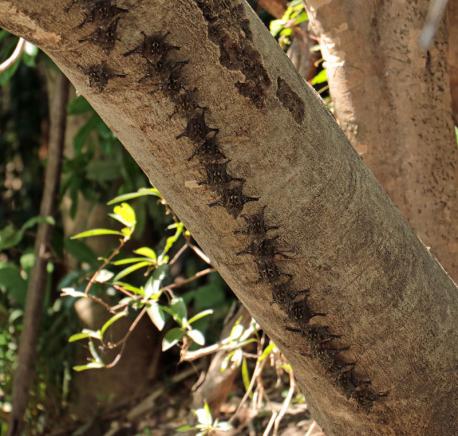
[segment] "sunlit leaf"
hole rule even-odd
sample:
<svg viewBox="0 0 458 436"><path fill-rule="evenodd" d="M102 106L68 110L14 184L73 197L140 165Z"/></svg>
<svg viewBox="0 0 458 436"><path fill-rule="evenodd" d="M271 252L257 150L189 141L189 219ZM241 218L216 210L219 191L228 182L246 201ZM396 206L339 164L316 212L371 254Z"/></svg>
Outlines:
<svg viewBox="0 0 458 436"><path fill-rule="evenodd" d="M100 340L102 339L101 333L99 331L95 331L87 329L83 329L80 333L77 333L71 336L68 340L70 343L89 338Z"/></svg>
<svg viewBox="0 0 458 436"><path fill-rule="evenodd" d="M162 351L166 351L171 348L179 342L183 337L185 333L181 328L173 328L167 332L164 337L162 343Z"/></svg>
<svg viewBox="0 0 458 436"><path fill-rule="evenodd" d="M205 402L203 408L198 408L200 409L195 410L195 413L197 420L199 424L205 427L210 427L212 424L213 420L210 408L207 402Z"/></svg>
<svg viewBox="0 0 458 436"><path fill-rule="evenodd" d="M183 324L186 322L187 314L187 310L186 305L183 299L184 298L177 298L177 297L172 299L170 304L168 307L164 307L164 310L171 314L175 321L179 323L179 324Z"/></svg>
<svg viewBox="0 0 458 436"><path fill-rule="evenodd" d="M201 346L203 346L205 343L205 337L203 334L203 333L196 329L192 329L186 333L188 337L189 337L197 344Z"/></svg>
<svg viewBox="0 0 458 436"><path fill-rule="evenodd" d="M78 239L96 236L109 235L118 235L123 236L123 234L119 231L109 229L99 228L98 229L94 229L82 232L72 236L71 239Z"/></svg>
<svg viewBox="0 0 458 436"><path fill-rule="evenodd" d="M169 226L168 225L168 229L175 229L175 233L174 235L167 238L165 246L162 253L161 254L160 258L163 259L164 257L173 246L175 243L179 238L183 232L184 228L184 224L182 223L175 223Z"/></svg>
<svg viewBox="0 0 458 436"><path fill-rule="evenodd" d="M147 313L155 326L156 326L159 331L162 331L164 327L166 322L165 318L165 314L160 305L155 301L151 301L149 306L147 309Z"/></svg>
<svg viewBox="0 0 458 436"><path fill-rule="evenodd" d="M84 365L78 365L73 367L73 370L77 372L80 372L92 369L97 369L104 368L105 366L103 362L100 362L94 361Z"/></svg>
<svg viewBox="0 0 458 436"><path fill-rule="evenodd" d="M142 247L140 248L135 250L134 253L139 255L144 256L151 259L155 261L157 260L157 256L154 250L148 247Z"/></svg>
<svg viewBox="0 0 458 436"><path fill-rule="evenodd" d="M242 364L241 372L242 374L242 380L246 391L248 392L250 388L250 381L251 381L248 368L247 360L243 357ZM252 392L249 393L250 398L254 397L253 396Z"/></svg>
<svg viewBox="0 0 458 436"><path fill-rule="evenodd" d="M325 83L328 81L327 72L327 70L325 69L324 69L318 73L318 74L314 76L310 82L313 85Z"/></svg>
<svg viewBox="0 0 458 436"><path fill-rule="evenodd" d="M137 295L144 296L144 289L140 287L140 288L124 282L117 281L113 283L115 284L113 285L117 285L125 290Z"/></svg>
<svg viewBox="0 0 458 436"><path fill-rule="evenodd" d="M188 424L186 424L181 426L176 429L177 432L182 433L188 432L194 429L194 427Z"/></svg>
<svg viewBox="0 0 458 436"><path fill-rule="evenodd" d="M113 265L118 266L124 265L145 261L145 258L143 257L133 257L129 258L126 258L118 260L112 262Z"/></svg>
<svg viewBox="0 0 458 436"><path fill-rule="evenodd" d="M271 341L267 347L263 350L263 352L259 358L259 362L261 362L267 358L271 353L271 352L275 350L276 348L275 344Z"/></svg>
<svg viewBox="0 0 458 436"><path fill-rule="evenodd" d="M104 335L109 328L115 323L121 319L127 316L127 311L125 311L115 315L112 317L106 322L104 324L100 330L101 339L103 340Z"/></svg>
<svg viewBox="0 0 458 436"><path fill-rule="evenodd" d="M205 317L213 314L215 312L211 309L210 309L203 311L193 316L188 322L190 324L191 324Z"/></svg>
<svg viewBox="0 0 458 436"><path fill-rule="evenodd" d="M126 226L130 228L134 227L136 223L136 214L133 208L127 203L123 203L114 207L114 213L109 215Z"/></svg>
<svg viewBox="0 0 458 436"><path fill-rule="evenodd" d="M150 266L150 262L146 261L142 261L128 267L124 269L115 276L114 281L115 282L140 269Z"/></svg>
<svg viewBox="0 0 458 436"><path fill-rule="evenodd" d="M78 291L73 288L72 288L66 287L68 288L62 288L61 291L61 296L66 297L68 296L69 297L79 298L86 297L86 295L84 292Z"/></svg>
<svg viewBox="0 0 458 436"><path fill-rule="evenodd" d="M141 197L146 196L155 196L160 198L160 194L158 190L154 188L141 188L136 192L124 194L117 197L111 200L106 204L111 205L122 202L127 201Z"/></svg>
<svg viewBox="0 0 458 436"><path fill-rule="evenodd" d="M98 271L94 278L95 278L95 281L99 283L105 283L114 277L114 273L108 270L105 269L101 269L103 270Z"/></svg>

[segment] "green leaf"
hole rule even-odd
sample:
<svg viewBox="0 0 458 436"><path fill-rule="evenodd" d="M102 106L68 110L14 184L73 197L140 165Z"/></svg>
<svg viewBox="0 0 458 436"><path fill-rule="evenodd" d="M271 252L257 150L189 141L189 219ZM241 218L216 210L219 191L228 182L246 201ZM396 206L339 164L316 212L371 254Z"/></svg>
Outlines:
<svg viewBox="0 0 458 436"><path fill-rule="evenodd" d="M149 316L154 325L156 326L159 331L162 331L164 327L166 322L165 319L165 314L160 305L155 301L151 301L149 306L147 309L147 313Z"/></svg>
<svg viewBox="0 0 458 436"><path fill-rule="evenodd" d="M91 248L89 248L83 241L68 239L70 238L65 238L63 242L65 251L67 252L80 262L85 262L91 265L97 264L97 257L94 253Z"/></svg>
<svg viewBox="0 0 458 436"><path fill-rule="evenodd" d="M150 196L161 197L159 191L155 188L141 188L136 192L124 194L114 198L107 203L108 205L112 205L118 203L131 200L134 199L145 196Z"/></svg>
<svg viewBox="0 0 458 436"><path fill-rule="evenodd" d="M23 254L20 258L20 264L22 269L28 272L32 269L35 263L36 259L35 253L31 252Z"/></svg>
<svg viewBox="0 0 458 436"><path fill-rule="evenodd" d="M271 341L267 347L263 350L263 352L259 358L259 362L261 362L267 358L276 347L274 343L274 342Z"/></svg>
<svg viewBox="0 0 458 436"><path fill-rule="evenodd" d="M21 232L17 230L13 225L10 224L0 230L0 250L5 250L9 248L13 247L19 244L22 238Z"/></svg>
<svg viewBox="0 0 458 436"><path fill-rule="evenodd" d="M68 115L78 115L89 112L93 110L92 108L85 98L81 96L79 96L75 98L68 104L67 111Z"/></svg>
<svg viewBox="0 0 458 436"><path fill-rule="evenodd" d="M93 361L85 365L81 365L73 366L73 370L77 372L80 372L92 369L100 369L105 367L104 363L102 362Z"/></svg>
<svg viewBox="0 0 458 436"><path fill-rule="evenodd" d="M151 265L149 261L142 261L128 267L124 269L116 275L114 279L112 280L115 282L138 270L143 268L148 267Z"/></svg>
<svg viewBox="0 0 458 436"><path fill-rule="evenodd" d="M72 343L80 340L92 338L93 339L101 340L102 338L100 331L95 331L87 329L83 329L81 332L73 335L68 339L68 342Z"/></svg>
<svg viewBox="0 0 458 436"><path fill-rule="evenodd" d="M110 214L111 217L117 220L129 228L133 228L136 223L136 214L133 208L127 203L122 203L121 205L115 206L113 210L115 212L112 214Z"/></svg>
<svg viewBox="0 0 458 436"><path fill-rule="evenodd" d="M142 288L136 287L130 284L124 282L116 281L118 282L114 282L114 284L119 286L125 289L125 290L137 295L144 296L145 294L144 289Z"/></svg>
<svg viewBox="0 0 458 436"><path fill-rule="evenodd" d="M325 83L328 81L327 73L326 69L321 70L316 76L314 76L310 82L313 85Z"/></svg>
<svg viewBox="0 0 458 436"><path fill-rule="evenodd" d="M112 262L112 264L116 266L120 266L135 263L145 261L145 258L143 257L132 257L130 258L126 258L117 260Z"/></svg>
<svg viewBox="0 0 458 436"><path fill-rule="evenodd" d="M121 319L127 316L127 310L123 312L119 313L110 318L102 327L100 330L100 334L102 341L104 336L104 335L109 328L115 323Z"/></svg>
<svg viewBox="0 0 458 436"><path fill-rule="evenodd" d="M80 129L74 137L74 147L76 154L80 154L84 145L88 142L89 137L92 132L96 129L98 121L98 117L94 114Z"/></svg>
<svg viewBox="0 0 458 436"><path fill-rule="evenodd" d="M203 333L196 329L191 329L193 330L187 331L186 335L192 339L195 343L201 346L205 345L205 337L203 334Z"/></svg>
<svg viewBox="0 0 458 436"><path fill-rule="evenodd" d="M184 230L184 224L180 222L181 223L175 223L169 226L168 225L168 229L175 229L175 233L174 235L167 238L165 246L160 256L160 259L163 260L165 256L179 238L183 232Z"/></svg>
<svg viewBox="0 0 458 436"><path fill-rule="evenodd" d="M27 282L21 275L19 268L15 264L11 263L5 263L0 269L0 287L7 289L9 295L20 307L24 307L26 298L27 290Z"/></svg>
<svg viewBox="0 0 458 436"><path fill-rule="evenodd" d="M99 228L98 229L94 229L82 232L72 236L70 239L78 239L96 236L109 235L114 235L123 236L123 234L119 231L109 229Z"/></svg>
<svg viewBox="0 0 458 436"><path fill-rule="evenodd" d="M186 321L187 314L187 310L186 305L183 299L183 298L176 297L171 300L171 303L168 307L164 307L164 310L171 314L175 321L179 323L181 325L185 323Z"/></svg>
<svg viewBox="0 0 458 436"><path fill-rule="evenodd" d="M210 309L203 311L193 316L188 322L188 324L191 324L205 317L213 314L215 312L211 309Z"/></svg>
<svg viewBox="0 0 458 436"><path fill-rule="evenodd" d="M242 366L241 370L243 383L246 391L248 392L250 388L250 381L251 381L248 369L247 361L244 357L242 361ZM248 397L252 398L253 396L254 395L250 392Z"/></svg>
<svg viewBox="0 0 458 436"><path fill-rule="evenodd" d="M185 333L181 328L173 328L166 333L162 342L162 351L166 351L171 348L179 342L183 337Z"/></svg>
<svg viewBox="0 0 458 436"><path fill-rule="evenodd" d="M147 282L145 286L145 297L149 299L151 298L155 300L158 300L160 296L160 290L163 281L167 275L169 270L169 266L165 264L158 267L154 272Z"/></svg>
<svg viewBox="0 0 458 436"><path fill-rule="evenodd" d="M118 169L119 164L116 160L93 160L89 162L85 169L87 179L91 181L103 182L107 182L119 179L120 175Z"/></svg>
<svg viewBox="0 0 458 436"><path fill-rule="evenodd" d="M38 224L45 223L51 225L55 225L55 220L51 217L41 216L37 216L31 218L24 223L22 227L17 231L13 225L9 225L4 228L0 230L0 250L5 250L9 248L13 247L17 245L21 242L23 237L26 230Z"/></svg>
<svg viewBox="0 0 458 436"><path fill-rule="evenodd" d="M148 247L142 247L134 251L134 253L142 256L149 257L147 258L154 260L156 263L157 259L157 256L154 250Z"/></svg>
<svg viewBox="0 0 458 436"><path fill-rule="evenodd" d="M181 426L176 429L177 432L182 433L188 432L194 429L194 427L188 424L186 424Z"/></svg>

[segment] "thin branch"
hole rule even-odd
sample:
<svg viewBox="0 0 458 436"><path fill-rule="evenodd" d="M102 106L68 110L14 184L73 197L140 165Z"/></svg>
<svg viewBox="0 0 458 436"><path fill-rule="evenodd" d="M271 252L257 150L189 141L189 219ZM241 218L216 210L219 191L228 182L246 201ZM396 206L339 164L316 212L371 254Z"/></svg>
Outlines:
<svg viewBox="0 0 458 436"><path fill-rule="evenodd" d="M294 393L296 388L296 384L294 375L291 370L289 375L290 377L290 387L287 395L283 403L280 411L275 421L274 431L273 435L276 436L278 435L278 431L279 429L280 423L287 411L293 398Z"/></svg>
<svg viewBox="0 0 458 436"><path fill-rule="evenodd" d="M170 290L168 291L184 286L193 282L211 273L217 271L213 268L209 268L202 270L197 273L193 276L185 280L178 282L176 282L161 289L161 291Z"/></svg>
<svg viewBox="0 0 458 436"><path fill-rule="evenodd" d="M10 68L19 60L22 55L24 51L26 42L23 38L19 38L18 42L15 49L11 55L7 60L0 64L0 74L4 72Z"/></svg>
<svg viewBox="0 0 458 436"><path fill-rule="evenodd" d="M99 274L112 260L113 258L119 254L121 250L127 242L129 240L126 238L122 238L124 239L121 239L119 244L116 248L110 255L109 257L104 260L104 261L95 272L91 277L88 283L85 288L84 293L88 294L90 290L96 281Z"/></svg>
<svg viewBox="0 0 458 436"><path fill-rule="evenodd" d="M121 345L125 344L125 343L133 332L137 326L141 319L145 314L147 310L147 307L144 307L130 326L127 332L123 338L118 341L114 343L110 342L106 344L107 348L112 349L119 347Z"/></svg>
<svg viewBox="0 0 458 436"><path fill-rule="evenodd" d="M251 342L246 341L241 343L229 344L224 344L224 341L222 341L207 347L198 350L192 351L188 351L182 355L180 361L183 362L183 361L190 362L197 360L220 351L225 351L229 352L237 349L246 345Z"/></svg>
<svg viewBox="0 0 458 436"><path fill-rule="evenodd" d="M277 412L274 411L265 430L263 434L263 436L269 436L271 430L275 422L278 415Z"/></svg>
<svg viewBox="0 0 458 436"><path fill-rule="evenodd" d="M306 434L304 435L307 436L312 436L312 435L314 431L317 426L317 425L316 421L313 421L308 430Z"/></svg>

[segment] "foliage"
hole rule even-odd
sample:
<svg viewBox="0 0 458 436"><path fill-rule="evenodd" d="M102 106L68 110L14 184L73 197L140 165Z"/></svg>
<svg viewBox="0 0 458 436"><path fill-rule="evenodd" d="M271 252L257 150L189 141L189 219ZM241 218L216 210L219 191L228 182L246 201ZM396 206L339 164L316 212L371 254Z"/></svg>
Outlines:
<svg viewBox="0 0 458 436"><path fill-rule="evenodd" d="M278 41L281 47L285 47L289 46L294 35L294 28L307 21L308 19L304 4L302 0L294 0L289 2L286 11L281 19L272 20L270 23L270 31L273 36L278 39Z"/></svg>

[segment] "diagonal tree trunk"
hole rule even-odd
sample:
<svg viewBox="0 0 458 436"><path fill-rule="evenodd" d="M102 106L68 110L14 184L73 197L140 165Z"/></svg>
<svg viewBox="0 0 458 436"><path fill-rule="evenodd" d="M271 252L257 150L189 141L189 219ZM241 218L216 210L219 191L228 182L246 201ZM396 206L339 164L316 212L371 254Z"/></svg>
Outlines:
<svg viewBox="0 0 458 436"><path fill-rule="evenodd" d="M421 51L419 42L430 0L422 0L417 2L399 1L334 0L330 1L307 0L309 15L320 38L323 54L327 64L330 88L338 121L349 139L425 244L432 247L432 251L452 277L458 281L458 195L458 152L450 108L451 100L447 67L447 32L444 25L437 33L433 46L426 54Z"/></svg>
<svg viewBox="0 0 458 436"><path fill-rule="evenodd" d="M253 316L287 356L316 417L328 435L451 435L457 433L457 336L458 292L452 281L422 245L364 165L313 91L309 89L245 2L218 0L161 0L130 3L129 10L106 23L76 25L83 20L82 9L76 6L66 13L61 1L0 0L0 25L38 44L53 58L116 133L211 258L213 263ZM278 250L293 250L292 259L260 257L269 254L269 242L256 257L235 255L256 240L255 230L263 234L259 219L246 236L247 226L242 214L253 219L263 210L267 226L279 226L266 235L279 235ZM223 154L230 160L226 172L208 172L210 185L199 185L205 166L211 167L202 154L189 161L206 134L219 140L219 153L212 153L215 161ZM140 54L124 56L144 41L141 32L163 34L170 28L166 41L180 50L159 43ZM166 54L167 61L189 61L141 81L149 67L162 68L152 55L155 50ZM180 104L185 90L196 90L197 101L205 110ZM309 288L309 294L296 297L293 290ZM117 22L116 40L100 29L114 30ZM327 314L309 320L313 312ZM243 185L230 177L247 179ZM106 76L113 76L103 87ZM177 139L183 131L188 136Z"/></svg>

